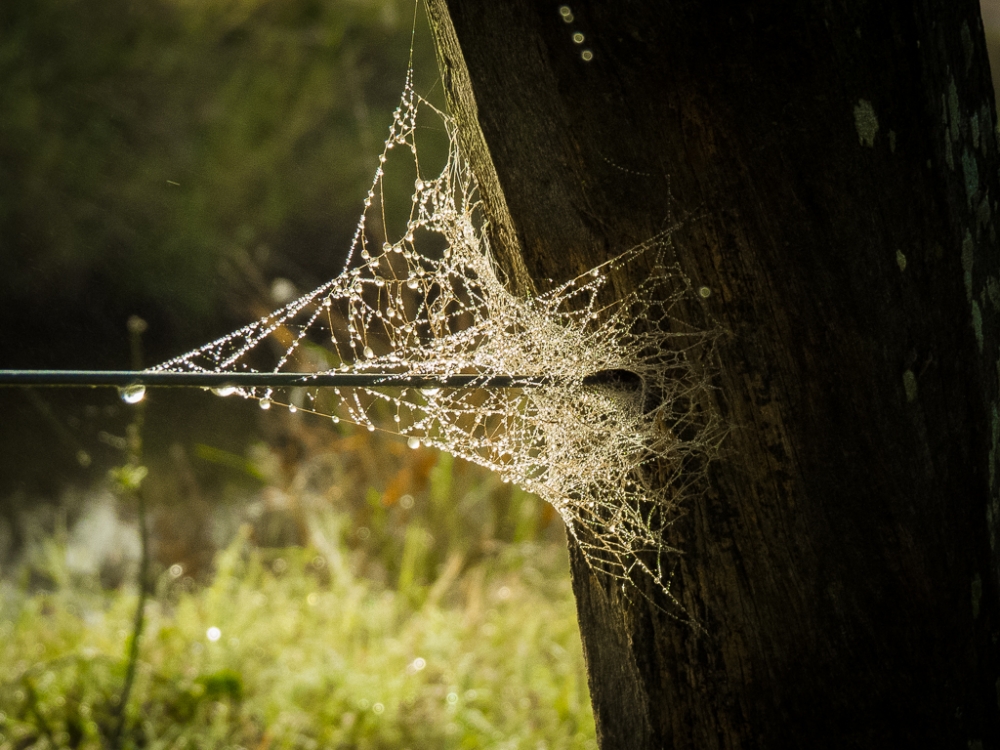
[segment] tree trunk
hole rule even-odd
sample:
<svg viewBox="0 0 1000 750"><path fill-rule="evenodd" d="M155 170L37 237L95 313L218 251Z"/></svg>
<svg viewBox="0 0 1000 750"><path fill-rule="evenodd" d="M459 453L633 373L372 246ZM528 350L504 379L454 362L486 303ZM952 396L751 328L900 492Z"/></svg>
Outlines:
<svg viewBox="0 0 1000 750"><path fill-rule="evenodd" d="M652 0L560 4L525 0L428 0L445 86L513 285L524 288L566 279L656 234L674 220L678 259L696 285L710 288L709 309L728 333L720 347L713 400L732 430L703 492L668 533L683 553L671 590L701 627L678 623L663 595L625 596L614 580L592 572L576 548L570 556L598 732L602 748L1000 748L1000 601L998 597L998 324L1000 277L994 218L1000 187L996 112L976 0L707 2Z"/></svg>

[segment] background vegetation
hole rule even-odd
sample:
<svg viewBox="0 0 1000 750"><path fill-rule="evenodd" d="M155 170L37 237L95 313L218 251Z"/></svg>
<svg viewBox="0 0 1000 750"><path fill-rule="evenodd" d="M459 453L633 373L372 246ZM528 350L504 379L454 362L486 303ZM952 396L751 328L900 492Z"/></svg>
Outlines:
<svg viewBox="0 0 1000 750"><path fill-rule="evenodd" d="M0 588L0 747L107 747L123 716L122 747L561 748L596 747L561 528L534 498L428 449L411 450L357 433L333 433L298 422L301 440L316 440L323 448L299 461L290 476L278 453L268 448L243 469L264 488L253 504L230 507L237 532L226 548L213 555L203 555L204 529L183 505L159 506L154 520L155 594L149 604L134 688L125 709L119 707L136 600L135 561L126 555L99 555L100 535L85 530L108 506L93 502L75 527L39 537ZM372 464L392 469L379 484L362 484ZM129 536L128 522L119 522L117 547Z"/></svg>
<svg viewBox="0 0 1000 750"><path fill-rule="evenodd" d="M117 732L122 747L587 747L593 732L560 521L541 503L450 457L316 419L195 392L150 394L143 423L109 392L0 392L0 748L109 746ZM406 0L12 0L0 4L0 367L126 368L131 365L129 317L145 319L142 361L156 363L230 330L338 272L405 77L414 6ZM135 612L140 551L136 487L148 508L152 589L132 692L120 707ZM425 28L418 24L414 53L418 92L435 99L436 66ZM145 439L142 458L128 469L129 425ZM388 185L405 205L411 184L394 186Z"/></svg>

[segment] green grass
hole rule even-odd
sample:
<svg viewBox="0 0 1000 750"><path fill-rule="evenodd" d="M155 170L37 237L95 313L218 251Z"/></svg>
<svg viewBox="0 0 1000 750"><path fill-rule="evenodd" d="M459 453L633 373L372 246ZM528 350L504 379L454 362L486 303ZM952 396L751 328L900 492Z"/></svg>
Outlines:
<svg viewBox="0 0 1000 750"><path fill-rule="evenodd" d="M369 487L352 511L349 503L301 512L311 540L303 547L258 548L248 525L215 557L214 572L198 582L176 569L160 572L149 606L136 680L128 707L123 747L166 748L580 748L596 746L564 543L535 500L442 455L433 461L424 487L417 485L411 509L402 509L385 487ZM5 581L0 599L0 748L103 747L113 726L136 599L134 585L114 592L67 572L58 539L42 542L17 582ZM429 458L415 450L402 456L401 473ZM31 589L41 579L49 590Z"/></svg>

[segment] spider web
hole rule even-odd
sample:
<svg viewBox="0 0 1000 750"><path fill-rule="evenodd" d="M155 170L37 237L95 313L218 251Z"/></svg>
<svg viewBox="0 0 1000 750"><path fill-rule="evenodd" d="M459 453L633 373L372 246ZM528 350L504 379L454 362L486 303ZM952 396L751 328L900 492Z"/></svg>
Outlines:
<svg viewBox="0 0 1000 750"><path fill-rule="evenodd" d="M670 262L672 229L540 295L520 298L507 290L491 255L475 179L460 150L454 121L415 93L410 71L342 273L311 292L250 325L154 368L160 371L214 372L261 371L380 373L443 379L455 375L475 375L485 386L492 377L517 375L539 381L534 387L506 388L229 388L219 391L259 400L261 407L306 411L403 436L411 446L430 445L494 471L550 503L558 511L592 568L638 584L643 577L670 595L670 575L677 550L668 545L665 532L700 481L726 430L719 419L705 407L706 367L718 329L684 323L678 308L697 306L697 293L676 264ZM409 214L400 236L390 239L383 188L386 166L399 158L415 176ZM444 129L449 144L443 169L426 175L417 151L418 119ZM649 270L645 281L622 299L612 293L611 276L634 262Z"/></svg>

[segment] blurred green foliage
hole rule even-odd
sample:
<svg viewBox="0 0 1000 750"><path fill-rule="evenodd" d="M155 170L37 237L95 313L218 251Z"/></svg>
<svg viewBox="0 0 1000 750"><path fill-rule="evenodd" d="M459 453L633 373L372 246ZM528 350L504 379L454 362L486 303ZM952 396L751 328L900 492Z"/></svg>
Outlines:
<svg viewBox="0 0 1000 750"><path fill-rule="evenodd" d="M198 394L159 394L149 399L143 465L122 466L121 403L112 397L6 394L0 461L6 462L0 508L20 558L0 579L0 748L105 747L115 730L136 605L136 560L126 555L135 527L135 504L107 501L107 487L138 487L148 496L156 592L150 601L122 738L124 747L369 748L574 748L595 746L593 727L561 525L551 508L479 469L433 451L299 414L260 412ZM274 305L270 282L281 276L306 289L339 272L404 81L414 8L411 0L6 0L0 4L0 298L4 367L123 367L129 362L126 320L137 313L147 320L146 361L159 361L245 323ZM40 508L36 487L61 495L66 461L77 461L82 490L74 507ZM414 51L418 93L434 95L437 65L419 18ZM405 170L386 176L386 212L407 210L414 176ZM80 528L112 524L102 559ZM19 477L29 470L46 481L28 484Z"/></svg>
<svg viewBox="0 0 1000 750"><path fill-rule="evenodd" d="M122 747L175 748L596 748L562 530L549 507L492 477L428 449L391 451L364 431L340 431L341 452L300 453L291 466L280 451L258 452L256 473L285 498L241 527L232 542L215 556L211 574L164 560L150 605ZM101 748L113 726L135 600L134 585L107 591L96 578L68 568L66 536L46 538L22 564L20 576L0 583L0 748ZM309 428L299 439L315 438L319 431Z"/></svg>
<svg viewBox="0 0 1000 750"><path fill-rule="evenodd" d="M151 358L172 353L249 319L266 300L268 278L279 274L307 286L338 272L405 77L414 6L410 0L11 0L0 5L0 205L0 315L10 341L4 366L107 364L126 349L104 345L120 340L123 319L135 312L151 321ZM419 34L417 66L432 82L437 71L426 34Z"/></svg>

